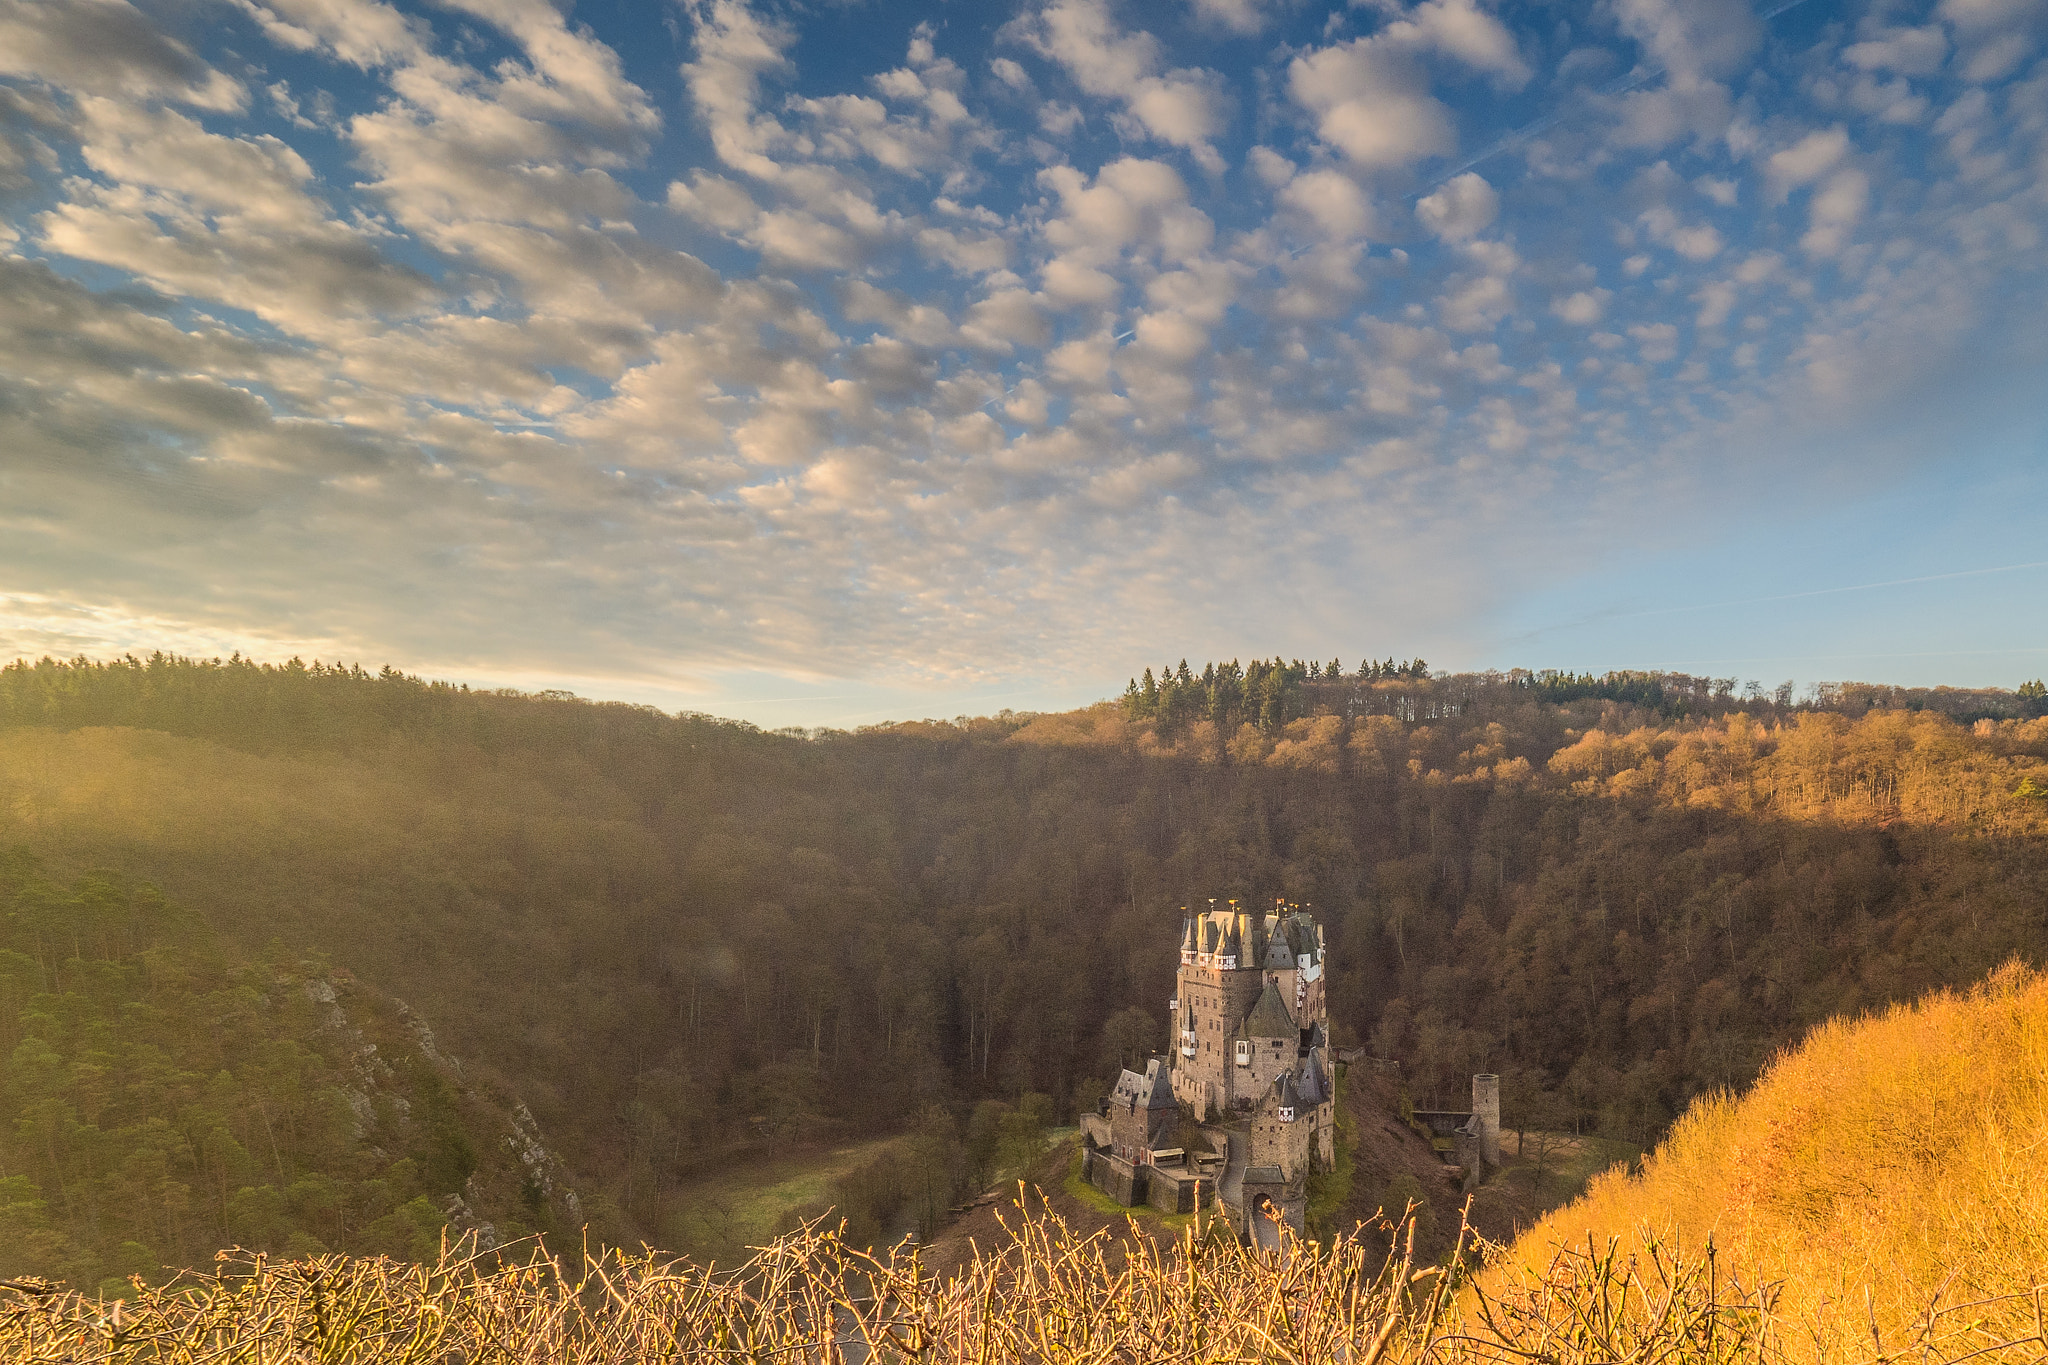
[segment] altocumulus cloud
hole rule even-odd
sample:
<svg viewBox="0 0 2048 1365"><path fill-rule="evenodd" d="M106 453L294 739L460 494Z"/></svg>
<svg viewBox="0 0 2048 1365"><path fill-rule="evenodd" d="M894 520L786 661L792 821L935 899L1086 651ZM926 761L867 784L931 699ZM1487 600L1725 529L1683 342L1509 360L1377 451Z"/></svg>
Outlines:
<svg viewBox="0 0 2048 1365"><path fill-rule="evenodd" d="M1809 4L1768 19L1738 1L1625 0L1559 25L1551 8L1443 0L1330 9L1210 0L1180 8L1053 0L973 11L937 4L823 8L716 0L581 15L541 0L241 0L154 6L119 0L0 1L0 654L152 648L359 656L483 678L569 674L690 686L726 673L933 683L1004 676L1092 680L1150 653L1400 639L1456 652L1458 619L1601 545L1665 534L1766 470L1794 495L1840 469L1904 468L1921 450L1886 433L1945 393L1965 438L1972 402L2039 355L2048 132L2047 0Z"/></svg>

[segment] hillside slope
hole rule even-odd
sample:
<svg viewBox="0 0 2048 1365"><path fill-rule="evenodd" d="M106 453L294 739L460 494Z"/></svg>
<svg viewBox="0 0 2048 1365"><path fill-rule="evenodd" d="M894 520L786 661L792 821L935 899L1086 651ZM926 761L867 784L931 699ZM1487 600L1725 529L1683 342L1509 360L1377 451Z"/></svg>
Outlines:
<svg viewBox="0 0 2048 1365"><path fill-rule="evenodd" d="M471 1084L418 1018L341 969L279 952L251 961L194 915L154 891L102 873L60 887L18 854L0 857L0 1113L0 1276L41 1275L87 1289L135 1275L154 1283L231 1245L295 1257L341 1251L432 1259L444 1228L476 1229L493 1243L538 1227L573 1224L572 1198L523 1114Z"/></svg>
<svg viewBox="0 0 2048 1365"><path fill-rule="evenodd" d="M1061 1122L1091 1103L1122 1060L1161 1046L1181 905L1212 895L1308 901L1331 932L1330 1012L1336 1040L1398 1059L1418 1106L1457 1104L1475 1070L1500 1072L1510 1127L1601 1132L1644 1146L1698 1093L1751 1082L1770 1054L1821 1020L1974 978L2048 940L2048 720L1782 707L1658 685L1549 687L1497 676L1286 681L1226 735L1229 709L1140 716L1118 707L803 735L562 697L486 693L350 669L160 659L0 667L0 848L25 847L62 883L104 867L186 905L241 961L324 957L373 992L405 1001L479 1086L522 1101L571 1172L595 1237L689 1249L704 1182L729 1164L929 1127L941 1183L966 1180L953 1136L984 1103L1043 1093Z"/></svg>
<svg viewBox="0 0 2048 1365"><path fill-rule="evenodd" d="M1864 1350L1874 1331L1888 1341L1910 1340L1930 1309L2021 1295L1972 1312L2025 1337L2037 1328L2032 1292L2048 1280L2048 976L2012 965L1966 993L1944 991L1873 1017L1827 1023L1775 1063L1748 1094L1708 1096L1693 1106L1635 1176L1616 1171L1595 1181L1585 1198L1551 1215L1514 1245L1514 1262L1539 1270L1557 1247L1616 1238L1631 1247L1642 1232L1698 1254L1711 1237L1723 1270L1751 1286L1782 1281L1781 1318L1806 1339L1792 1344L1830 1359Z"/></svg>

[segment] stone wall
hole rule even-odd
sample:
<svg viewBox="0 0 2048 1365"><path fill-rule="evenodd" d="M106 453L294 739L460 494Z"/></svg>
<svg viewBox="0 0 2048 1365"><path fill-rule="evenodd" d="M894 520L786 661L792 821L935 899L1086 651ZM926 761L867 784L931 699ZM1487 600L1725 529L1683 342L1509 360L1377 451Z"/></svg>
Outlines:
<svg viewBox="0 0 2048 1365"><path fill-rule="evenodd" d="M1280 1169L1290 1181L1306 1175L1307 1155L1313 1130L1313 1121L1305 1113L1292 1122L1281 1122L1268 1107L1253 1117L1248 1126L1248 1166L1270 1166Z"/></svg>
<svg viewBox="0 0 2048 1365"><path fill-rule="evenodd" d="M1142 1201L1144 1194L1146 1168L1136 1166L1106 1151L1093 1151L1088 1159L1086 1175L1092 1184L1118 1203L1128 1208Z"/></svg>
<svg viewBox="0 0 2048 1365"><path fill-rule="evenodd" d="M1154 1208L1168 1214L1186 1214L1195 1211L1198 1192L1201 1205L1205 1208L1214 1207L1217 1197L1214 1182L1191 1171L1166 1168L1152 1168L1147 1173L1147 1202Z"/></svg>

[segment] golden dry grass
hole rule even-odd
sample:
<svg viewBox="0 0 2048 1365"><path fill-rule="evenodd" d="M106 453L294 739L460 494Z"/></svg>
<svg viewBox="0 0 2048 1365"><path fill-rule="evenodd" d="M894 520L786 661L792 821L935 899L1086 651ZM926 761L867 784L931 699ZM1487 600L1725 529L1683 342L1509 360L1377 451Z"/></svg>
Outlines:
<svg viewBox="0 0 2048 1365"><path fill-rule="evenodd" d="M1556 1244L1650 1238L1701 1253L1712 1242L1724 1272L1751 1284L1779 1284L1776 1316L1794 1353L1815 1361L1916 1337L1932 1311L1952 1322L1974 1313L1993 1336L2038 1332L2038 1288L2048 1280L2048 977L2012 964L1970 992L1943 992L1876 1017L1825 1024L1773 1065L1748 1095L1717 1095L1695 1103L1636 1176L1616 1171L1597 1179L1584 1198L1549 1216L1518 1243L1513 1257L1525 1275L1547 1263Z"/></svg>

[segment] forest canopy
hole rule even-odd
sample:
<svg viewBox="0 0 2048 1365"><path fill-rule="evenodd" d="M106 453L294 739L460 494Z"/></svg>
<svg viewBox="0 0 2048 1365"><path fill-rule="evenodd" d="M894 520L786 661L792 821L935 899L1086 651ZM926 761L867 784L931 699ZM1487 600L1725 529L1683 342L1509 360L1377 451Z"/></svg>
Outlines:
<svg viewBox="0 0 2048 1365"><path fill-rule="evenodd" d="M234 1047L261 1056L278 1039L321 1052L275 975L345 971L370 1009L421 1021L453 1064L462 1131L486 1168L508 1141L542 1145L597 1236L683 1247L691 1183L723 1163L807 1140L940 1130L959 1180L978 1105L1044 1094L1056 1120L1092 1103L1119 1058L1162 1043L1181 905L1212 896L1303 900L1330 926L1330 1012L1338 1041L1399 1059L1418 1103L1451 1100L1473 1070L1502 1072L1509 1123L1581 1128L1648 1144L1703 1090L1742 1085L1813 1024L1973 979L2048 942L2048 698L2022 691L1838 687L1798 697L1673 674L1440 674L1409 664L1207 666L1084 710L793 734L641 707L466 689L352 667L158 659L0 668L0 848L20 848L8 950L34 960L21 894L82 906L101 884L178 907L218 965L191 979L199 1000L245 987L270 1000ZM325 1166L447 1213L448 1193L383 1173L432 1149L410 1128L375 1160L340 1142ZM67 968L49 950L0 1025L77 1061L32 1020ZM295 1178L242 1118L220 1123L251 1159L225 1186L288 1193ZM8 1199L62 1214L69 1168L22 1155ZM512 1170L467 1190L507 1227L539 1221ZM99 1124L115 1160L162 1108L140 1102ZM108 957L96 1011L126 1009L142 969Z"/></svg>

